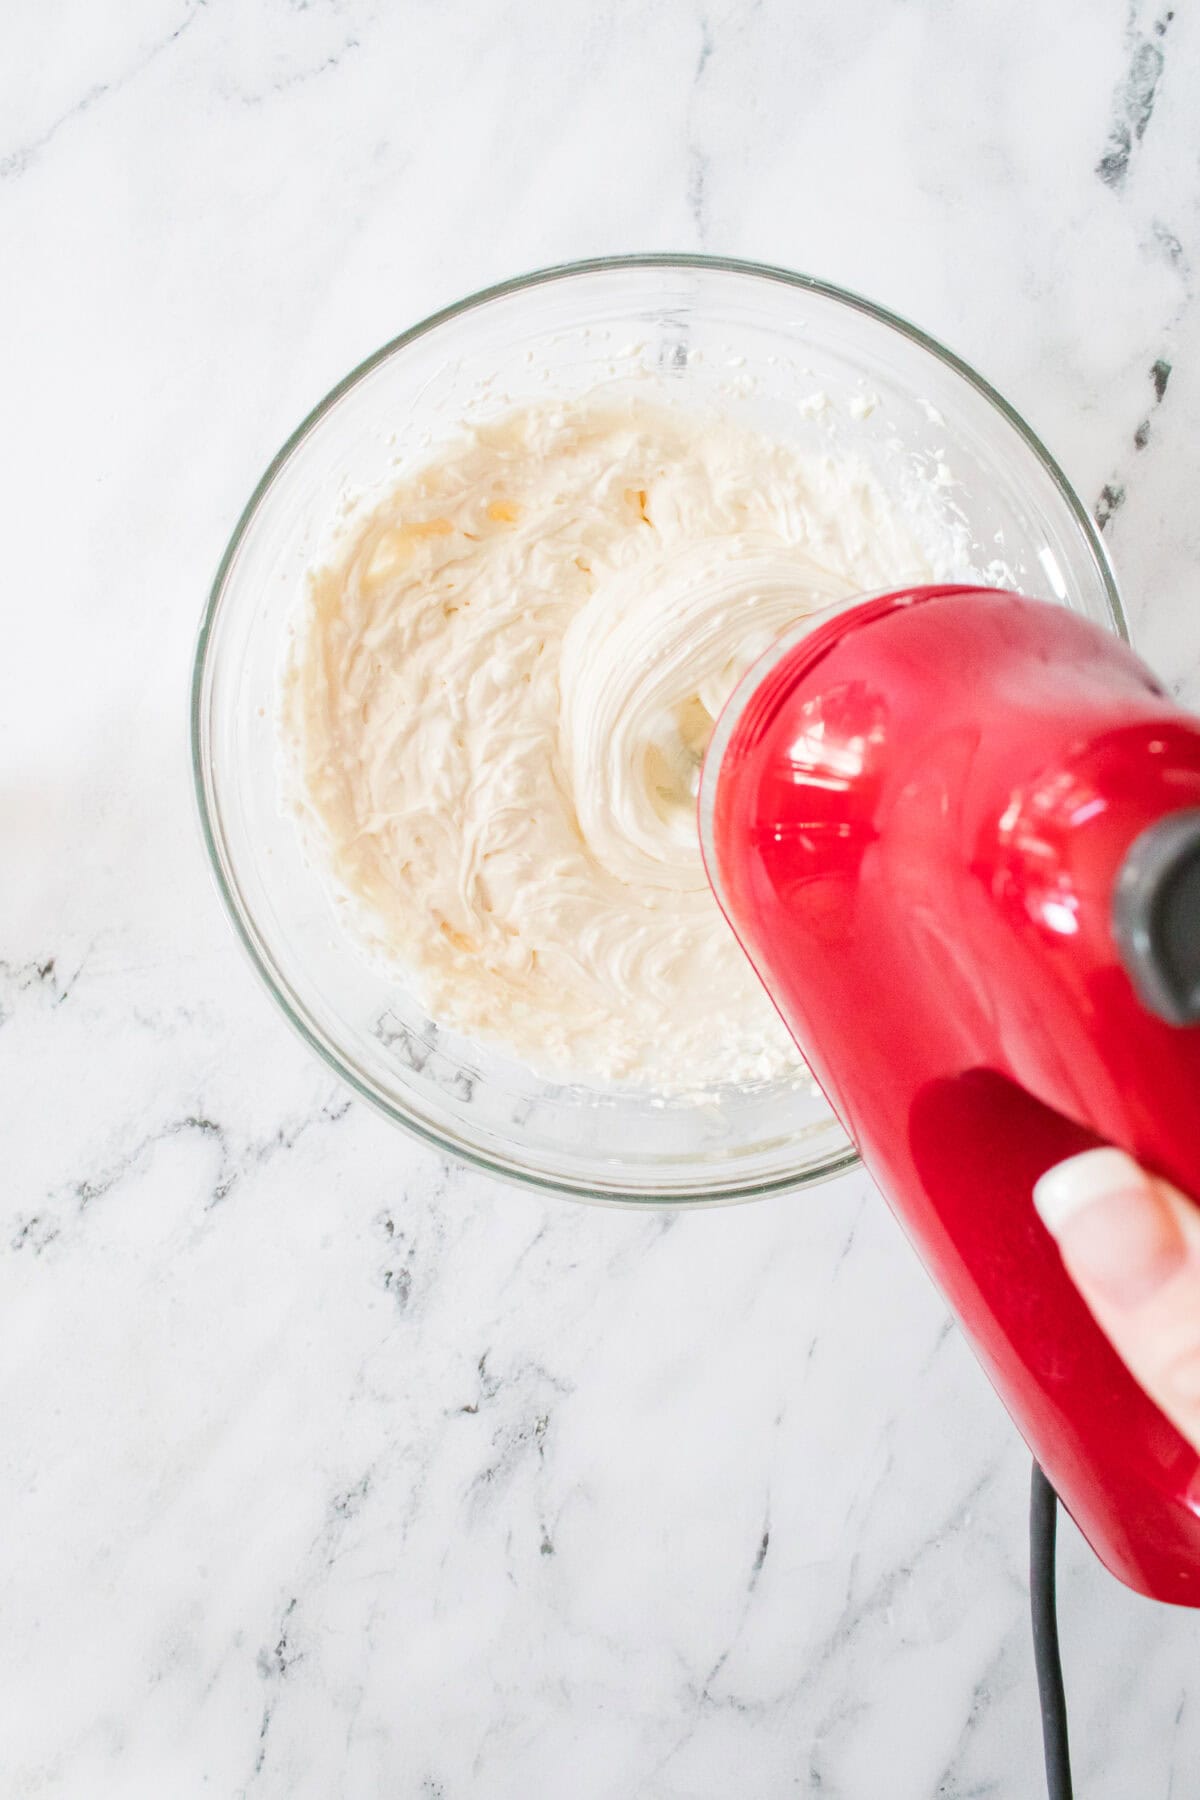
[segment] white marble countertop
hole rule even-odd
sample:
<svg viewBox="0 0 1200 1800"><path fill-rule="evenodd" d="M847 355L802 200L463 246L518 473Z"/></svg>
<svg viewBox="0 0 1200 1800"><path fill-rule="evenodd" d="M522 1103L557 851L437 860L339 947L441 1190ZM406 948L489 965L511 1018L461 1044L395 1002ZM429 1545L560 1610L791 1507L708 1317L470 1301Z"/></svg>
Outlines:
<svg viewBox="0 0 1200 1800"><path fill-rule="evenodd" d="M866 292L919 321L983 369L1039 429L1107 523L1138 642L1180 691L1200 703L1200 318L1196 302L1200 14L1121 0L1064 0L1054 7L653 0L449 0L17 2L6 9L0 153L7 569L0 739L0 1095L5 1125L0 1246L0 1791L6 1796L399 1800L962 1800L1042 1791L1024 1577L1027 1456L878 1198L860 1175L805 1196L699 1216L637 1216L542 1200L447 1165L344 1096L283 1025L243 962L209 884L190 799L185 710L193 636L209 579L249 488L297 419L348 367L403 326L472 288L539 264L625 249L708 249L796 266ZM1200 1621L1120 1591L1068 1530L1061 1563L1063 1631L1081 1800L1193 1795L1200 1787Z"/></svg>

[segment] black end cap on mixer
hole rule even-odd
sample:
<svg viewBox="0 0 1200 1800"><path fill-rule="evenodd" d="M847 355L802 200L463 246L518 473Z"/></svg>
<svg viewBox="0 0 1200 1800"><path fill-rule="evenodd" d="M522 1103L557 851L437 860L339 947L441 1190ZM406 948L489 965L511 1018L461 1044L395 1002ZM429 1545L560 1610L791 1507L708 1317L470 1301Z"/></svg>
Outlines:
<svg viewBox="0 0 1200 1800"><path fill-rule="evenodd" d="M1166 815L1138 836L1126 854L1114 892L1113 927L1122 961L1144 1005L1172 1025L1186 1026L1200 1022L1200 809L1190 809Z"/></svg>

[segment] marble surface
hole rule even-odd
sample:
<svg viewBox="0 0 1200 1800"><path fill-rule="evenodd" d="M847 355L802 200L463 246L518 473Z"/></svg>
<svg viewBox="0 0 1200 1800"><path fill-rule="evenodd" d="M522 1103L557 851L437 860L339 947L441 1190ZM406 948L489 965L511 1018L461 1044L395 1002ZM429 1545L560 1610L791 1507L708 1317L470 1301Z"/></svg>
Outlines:
<svg viewBox="0 0 1200 1800"><path fill-rule="evenodd" d="M445 301L527 267L620 249L707 249L795 265L872 294L949 340L1021 407L1104 518L1139 643L1182 693L1200 704L1200 315L1197 310L1200 14L1114 0L992 7L601 0L413 1L15 0L6 8L0 153L2 476L9 543L0 699L0 1109L0 1790L7 1796L555 1800L962 1800L1042 1791L1023 1570L1027 1457L880 1201L860 1174L806 1196L700 1216L636 1216L541 1200L447 1165L348 1099L289 1033L243 963L209 885L188 789L186 694L196 620L228 531L263 465L308 406L377 343ZM1069 1530L1063 1547L1063 1630L1081 1796L1194 1795L1200 1782L1200 1622L1119 1591Z"/></svg>

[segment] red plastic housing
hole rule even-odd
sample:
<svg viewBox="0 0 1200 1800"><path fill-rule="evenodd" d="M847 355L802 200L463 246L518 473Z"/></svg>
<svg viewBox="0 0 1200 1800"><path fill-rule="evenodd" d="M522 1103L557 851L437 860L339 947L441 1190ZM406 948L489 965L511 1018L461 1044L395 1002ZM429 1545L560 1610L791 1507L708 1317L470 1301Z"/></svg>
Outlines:
<svg viewBox="0 0 1200 1800"><path fill-rule="evenodd" d="M831 617L752 672L722 722L703 777L702 814L708 872L727 915L821 1085L948 1301L1022 1434L1098 1555L1129 1586L1158 1599L1200 1606L1200 1460L1132 1379L1083 1306L1030 1202L1034 1180L1056 1160L1102 1141L1120 1145L1191 1194L1200 1195L1200 1029L1168 1026L1142 1006L1119 958L1111 923L1113 883L1132 840L1164 813L1200 805L1200 723L1176 708L1125 645L1065 609L996 591L938 587L883 596Z"/></svg>

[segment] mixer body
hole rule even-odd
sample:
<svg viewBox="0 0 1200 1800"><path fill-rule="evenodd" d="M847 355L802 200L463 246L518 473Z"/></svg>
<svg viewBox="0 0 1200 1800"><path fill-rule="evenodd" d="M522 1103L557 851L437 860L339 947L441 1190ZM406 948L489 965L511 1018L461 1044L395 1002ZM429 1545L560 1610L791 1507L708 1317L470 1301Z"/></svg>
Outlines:
<svg viewBox="0 0 1200 1800"><path fill-rule="evenodd" d="M1200 1195L1200 1026L1167 1022L1140 998L1114 928L1114 893L1136 839L1164 816L1200 807L1200 724L1176 708L1127 647L1063 608L990 590L926 587L863 602L784 642L749 675L721 722L705 769L700 806L707 867L723 908L822 1087L949 1303L1022 1434L1098 1555L1129 1586L1161 1600L1200 1606L1200 1460L1133 1380L1085 1309L1030 1201L1035 1179L1055 1161L1101 1142L1118 1144L1192 1195Z"/></svg>

